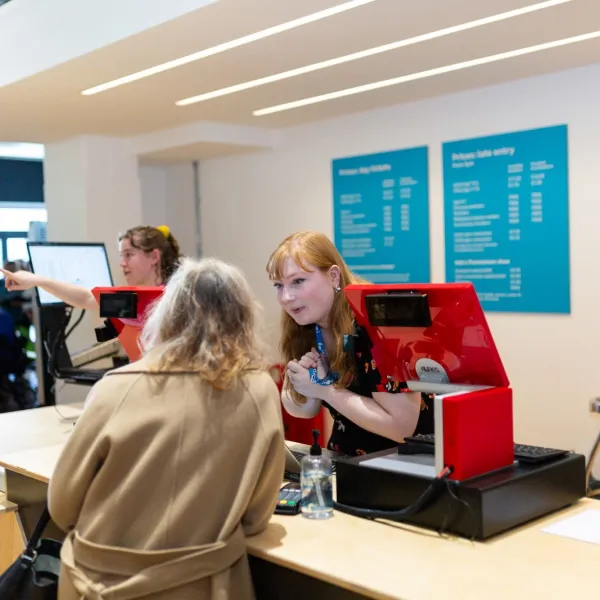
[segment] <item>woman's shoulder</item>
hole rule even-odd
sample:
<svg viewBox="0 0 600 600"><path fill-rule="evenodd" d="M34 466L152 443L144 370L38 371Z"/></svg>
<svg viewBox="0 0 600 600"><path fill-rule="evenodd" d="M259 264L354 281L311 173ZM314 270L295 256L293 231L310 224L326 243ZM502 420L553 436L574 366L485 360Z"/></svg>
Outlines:
<svg viewBox="0 0 600 600"><path fill-rule="evenodd" d="M353 322L352 341L352 345L354 352L358 351L362 351L370 349L371 345L370 339L368 334L366 330L355 321Z"/></svg>
<svg viewBox="0 0 600 600"><path fill-rule="evenodd" d="M268 413L276 417L280 420L281 403L280 392L272 376L267 372L260 370L247 372L243 377L241 383L245 391L260 414L264 416Z"/></svg>
<svg viewBox="0 0 600 600"><path fill-rule="evenodd" d="M109 388L122 385L126 382L130 384L139 377L161 375L166 377L158 377L164 382L172 379L170 375L174 377L178 383L182 381L181 375L197 375L193 372L174 370L162 371L151 359L143 358L137 361L110 371L96 385L102 388ZM246 391L258 398L273 396L279 397L278 389L273 378L267 371L259 369L252 369L244 373L241 377L238 385L234 385L235 393L239 393L239 385Z"/></svg>
<svg viewBox="0 0 600 600"><path fill-rule="evenodd" d="M142 373L147 372L152 370L153 366L148 356L143 356L143 357L133 362L128 363L112 370L108 371L107 375L137 375Z"/></svg>
<svg viewBox="0 0 600 600"><path fill-rule="evenodd" d="M101 409L104 411L111 411L121 403L126 395L131 386L132 381L130 377L112 377L111 375L117 372L117 370L107 372L102 378L93 385L88 394L84 403L86 410L93 404L95 410Z"/></svg>
<svg viewBox="0 0 600 600"><path fill-rule="evenodd" d="M172 375L178 376L185 375L196 375L196 371L192 370L184 370L170 366L166 367L161 365L161 356L159 352L152 351L135 361L109 371L105 376L126 375L132 376L157 375L163 375L167 376Z"/></svg>
<svg viewBox="0 0 600 600"><path fill-rule="evenodd" d="M264 370L257 369L255 370L251 370L243 375L242 380L244 387L252 394L261 396L271 396L275 393L279 397L278 389L272 376Z"/></svg>
<svg viewBox="0 0 600 600"><path fill-rule="evenodd" d="M135 382L141 378L147 373L152 372L152 367L145 358L139 360L109 371L93 386L89 396L95 399L100 396L108 398L120 403L123 398L135 386Z"/></svg>
<svg viewBox="0 0 600 600"><path fill-rule="evenodd" d="M372 368L373 359L371 349L371 344L370 339L366 331L361 327L355 324L352 337L351 350L351 354L354 358L358 369L357 374L366 373Z"/></svg>

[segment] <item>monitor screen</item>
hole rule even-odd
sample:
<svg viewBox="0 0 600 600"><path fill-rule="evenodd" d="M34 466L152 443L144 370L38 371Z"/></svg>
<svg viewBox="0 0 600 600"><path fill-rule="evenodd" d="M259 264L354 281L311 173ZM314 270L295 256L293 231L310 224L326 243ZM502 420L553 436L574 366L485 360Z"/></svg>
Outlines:
<svg viewBox="0 0 600 600"><path fill-rule="evenodd" d="M441 389L440 384L450 391L452 386L509 386L509 381L475 289L471 283L445 283L439 284L355 284L346 286L344 291L358 326L365 330L372 345L372 356L384 381L387 376L396 381L407 381L412 389Z"/></svg>
<svg viewBox="0 0 600 600"><path fill-rule="evenodd" d="M91 289L98 286L112 286L113 282L104 243L88 243L28 242L28 249L32 272L62 282L78 285ZM39 305L61 304L61 300L41 288L36 288Z"/></svg>

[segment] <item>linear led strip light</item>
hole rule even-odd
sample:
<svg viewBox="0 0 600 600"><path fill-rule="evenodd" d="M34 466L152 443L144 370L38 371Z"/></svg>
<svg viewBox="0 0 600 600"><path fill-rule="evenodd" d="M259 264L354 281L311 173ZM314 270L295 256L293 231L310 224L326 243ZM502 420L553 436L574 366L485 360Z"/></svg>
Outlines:
<svg viewBox="0 0 600 600"><path fill-rule="evenodd" d="M253 116L262 116L345 97L430 77L500 61L550 49L595 39L600 37L600 30L590 33L572 37L480 58L411 74L342 90L253 111Z"/></svg>
<svg viewBox="0 0 600 600"><path fill-rule="evenodd" d="M82 95L92 95L154 75L169 70L254 42L351 10L371 3L378 0L351 0L324 10L277 25L258 32L253 33L186 56L163 63L149 68L87 89L81 92Z"/></svg>
<svg viewBox="0 0 600 600"><path fill-rule="evenodd" d="M446 28L387 44L324 61L253 80L180 100L175 103L179 106L185 106L250 89L275 82L376 55L472 29L493 23L513 18L566 3L573 0L546 0L546 1Z"/></svg>

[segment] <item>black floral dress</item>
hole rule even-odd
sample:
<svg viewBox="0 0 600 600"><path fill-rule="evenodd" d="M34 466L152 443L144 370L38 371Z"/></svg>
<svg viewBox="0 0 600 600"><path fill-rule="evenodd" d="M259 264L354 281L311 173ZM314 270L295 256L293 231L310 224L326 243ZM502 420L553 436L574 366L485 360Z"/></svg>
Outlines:
<svg viewBox="0 0 600 600"><path fill-rule="evenodd" d="M331 436L327 445L328 449L352 456L371 453L398 446L397 442L368 431L357 425L325 402L322 403L328 409L334 421ZM348 389L356 394L370 398L381 382L381 376L371 354L368 338L360 330L354 340L354 356L356 364L356 377ZM434 433L433 405L433 395L422 394L420 414L416 429L415 434ZM388 393L401 393L409 391L404 382L393 382L385 386Z"/></svg>

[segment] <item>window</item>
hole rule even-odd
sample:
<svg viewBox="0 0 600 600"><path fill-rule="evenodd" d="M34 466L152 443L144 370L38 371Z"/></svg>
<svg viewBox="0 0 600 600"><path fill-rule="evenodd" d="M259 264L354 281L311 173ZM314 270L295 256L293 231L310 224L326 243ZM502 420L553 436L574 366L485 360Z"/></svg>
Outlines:
<svg viewBox="0 0 600 600"><path fill-rule="evenodd" d="M15 205L7 206L0 205L0 264L3 265L6 261L19 260L28 261L28 256L26 244L31 221L47 222L47 210L42 206L19 206Z"/></svg>
<svg viewBox="0 0 600 600"><path fill-rule="evenodd" d="M26 242L27 242L27 238L19 237L9 238L6 241L6 260L9 261L22 260L27 261L29 260Z"/></svg>
<svg viewBox="0 0 600 600"><path fill-rule="evenodd" d="M47 210L43 207L29 207L17 206L3 207L0 202L0 232L12 232L16 231L23 232L28 232L30 222L35 221L47 222Z"/></svg>

